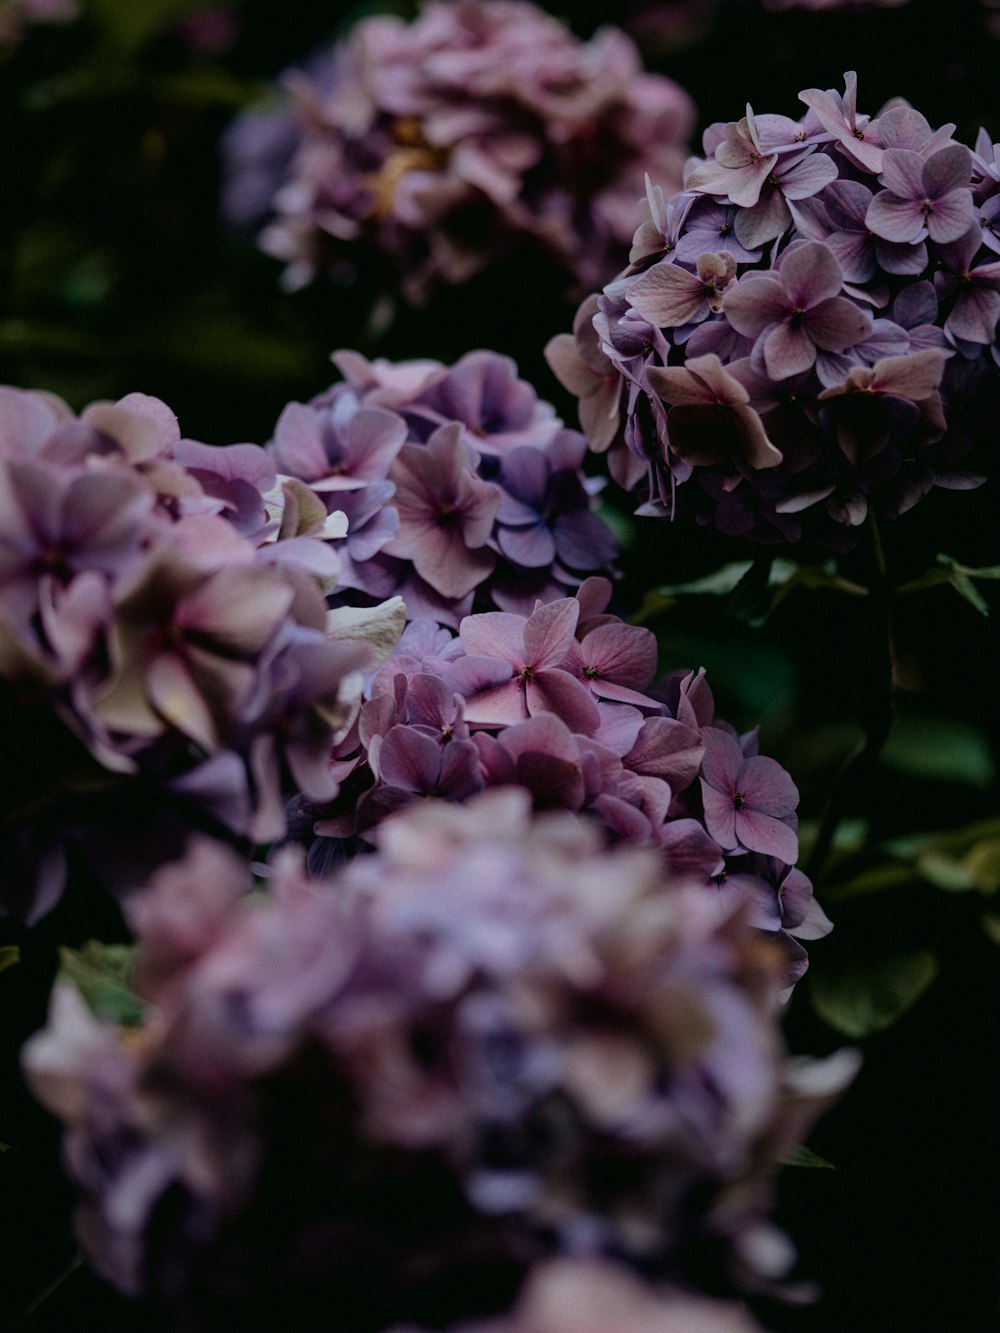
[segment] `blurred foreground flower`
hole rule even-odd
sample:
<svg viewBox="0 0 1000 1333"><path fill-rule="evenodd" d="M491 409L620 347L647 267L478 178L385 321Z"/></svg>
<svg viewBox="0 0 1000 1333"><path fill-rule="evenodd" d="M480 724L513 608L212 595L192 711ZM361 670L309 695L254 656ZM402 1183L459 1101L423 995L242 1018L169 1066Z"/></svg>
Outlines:
<svg viewBox="0 0 1000 1333"><path fill-rule="evenodd" d="M74 846L102 881L120 891L146 878L154 865L178 855L192 827L234 838L269 841L284 832L283 805L289 786L329 799L337 790L328 763L330 744L350 726L360 701L361 672L380 660L365 639L398 634L403 622L400 604L368 613L343 636L328 615L322 592L338 575L339 561L329 541L347 531L344 514L331 514L295 479L279 481L267 452L252 444L213 448L181 438L176 419L163 402L140 394L90 405L78 418L53 395L0 388L0 703L10 753L20 756L1 811L10 846L0 886L0 912L34 920L56 902L67 876L67 852Z"/></svg>
<svg viewBox="0 0 1000 1333"><path fill-rule="evenodd" d="M286 263L285 284L297 288L336 264L356 270L389 259L410 301L423 301L437 282L460 284L513 248L526 244L540 248L584 290L608 279L619 266L633 228L632 216L645 170L678 187L694 112L689 97L671 80L644 72L635 46L621 31L606 26L585 44L556 19L522 0L462 0L455 4L429 2L411 25L389 16L364 19L331 51L285 77L291 106L245 114L228 135L224 212L238 225L259 227L261 247Z"/></svg>
<svg viewBox="0 0 1000 1333"><path fill-rule="evenodd" d="M559 335L546 350L555 375L581 399L581 420L594 450L610 450L611 473L627 489L643 482L648 497L638 512L671 517L687 511L726 534L774 542L810 538L837 550L850 547L871 506L891 517L906 511L934 486L966 490L982 483L976 451L991 445L1000 384L995 340L1000 310L1000 244L994 235L1000 180L995 145L981 132L974 152L952 140L953 124L933 131L919 111L895 103L872 119L856 110L856 80L850 73L843 94L811 88L800 95L808 110L801 119L751 112L738 122L710 126L704 137L705 159L689 162L683 192L672 197L651 183L627 270L579 310L573 335Z"/></svg>
<svg viewBox="0 0 1000 1333"><path fill-rule="evenodd" d="M760 1333L758 1326L739 1306L674 1291L662 1290L641 1281L623 1267L605 1262L563 1259L543 1263L531 1275L510 1315L481 1322L461 1323L451 1333L610 1333L736 1333ZM398 1327L390 1333L419 1333L413 1328Z"/></svg>
<svg viewBox="0 0 1000 1333"><path fill-rule="evenodd" d="M483 794L464 807L435 801L387 820L377 832L378 853L354 861L332 884L311 882L294 852L278 858L264 894L247 895L248 872L233 854L198 843L126 905L141 943L134 977L148 1008L138 1027L120 1029L91 1018L72 986L57 986L48 1028L27 1044L25 1066L38 1096L67 1124L66 1161L80 1195L77 1232L91 1260L121 1291L167 1299L211 1325L213 1301L245 1297L258 1316L271 1298L292 1317L297 1299L335 1300L339 1324L361 1333L403 1321L440 1326L507 1310L525 1273L550 1256L612 1257L657 1282L771 1290L791 1264L791 1246L768 1222L773 1174L818 1112L851 1078L857 1061L846 1052L819 1063L787 1060L777 1031L782 955L750 928L745 906L668 877L653 852L601 848L598 830L564 813L535 818L526 792L508 789ZM555 1294L534 1287L525 1298L524 1319L558 1307ZM652 1294L629 1296L637 1312L655 1308Z"/></svg>

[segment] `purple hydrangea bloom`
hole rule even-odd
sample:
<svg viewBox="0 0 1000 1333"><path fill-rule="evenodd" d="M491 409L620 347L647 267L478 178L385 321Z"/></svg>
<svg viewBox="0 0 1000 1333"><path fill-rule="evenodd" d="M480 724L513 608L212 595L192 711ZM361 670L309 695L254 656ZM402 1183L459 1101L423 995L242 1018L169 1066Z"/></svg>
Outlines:
<svg viewBox="0 0 1000 1333"><path fill-rule="evenodd" d="M656 686L657 644L651 633L606 612L611 585L593 577L573 597L537 605L530 616L493 611L464 617L457 638L427 622L415 621L370 681L357 727L338 750L334 765L343 787L333 802L299 801L297 838L310 845L313 863L326 863L322 842L372 834L386 814L430 794L461 801L482 788L516 784L526 789L537 809L562 809L583 814L603 828L607 840L657 848L667 868L702 885L709 899L728 893L767 907L754 918L785 949L789 987L806 969L805 953L792 937L815 938L832 928L813 898L810 883L797 869L796 787L775 760L755 754L755 732L741 739L714 717L714 702L702 672L673 677ZM783 907L783 887L793 873L797 907Z"/></svg>
<svg viewBox="0 0 1000 1333"><path fill-rule="evenodd" d="M634 1316L660 1314L658 1288L632 1284L690 1281L687 1255L710 1256L732 1290L772 1290L791 1258L790 1246L768 1221L776 1167L857 1067L849 1053L816 1063L787 1060L779 1036L781 951L761 945L743 902L667 877L653 851L602 847L596 828L564 814L536 817L523 790L484 792L465 805L430 800L381 824L376 854L352 861L332 882L311 882L292 851L275 861L264 893L241 893L239 864L195 842L185 860L160 872L128 908L140 941L135 977L148 1008L128 1034L89 1016L69 982L56 988L48 1028L28 1042L24 1063L34 1091L66 1124L65 1159L79 1197L77 1232L90 1261L119 1289L198 1309L220 1296L256 1311L305 1293L335 1296L339 1316L364 1333L403 1323L451 1324L470 1312L503 1316L534 1265L566 1256L622 1265L622 1276L600 1275ZM536 1281L514 1316L551 1303ZM401 1206L415 1187L424 1207Z"/></svg>
<svg viewBox="0 0 1000 1333"><path fill-rule="evenodd" d="M580 414L595 451L608 451L611 476L628 489L646 485L640 513L670 517L686 512L726 533L770 542L809 539L841 551L851 545L870 508L896 517L935 485L972 487L982 481L979 460L990 443L984 426L969 428L968 393L991 394L997 381L992 352L1000 319L1000 270L991 227L1000 178L992 143L981 133L974 153L952 140L953 124L934 130L914 108L895 105L873 119L857 110L855 74L846 74L844 92L809 88L800 95L808 110L800 120L748 112L739 122L710 126L704 137L705 158L688 163L684 191L669 202L649 183L629 267L582 307L572 335L559 335L546 350L554 373L581 400ZM886 369L899 393L883 386L881 399L862 408L859 400Z"/></svg>
<svg viewBox="0 0 1000 1333"><path fill-rule="evenodd" d="M342 350L334 358L347 379L307 404L291 403L281 415L268 450L278 468L302 482L332 512L346 516L346 535L331 539L340 569L330 588L333 601L350 604L402 595L410 620L425 616L456 628L468 612L495 608L528 615L536 602L560 599L589 574L611 572L618 547L613 533L593 509L597 486L581 470L587 444L578 432L566 430L551 405L541 400L510 359L488 351L471 351L451 367L429 360L394 364Z"/></svg>
<svg viewBox="0 0 1000 1333"><path fill-rule="evenodd" d="M263 248L286 262L285 282L298 287L335 262L359 267L375 253L382 268L388 258L409 299L422 302L436 283L461 283L516 246L535 245L584 289L606 280L624 259L633 228L630 215L646 171L677 187L694 113L690 100L674 81L643 72L637 48L622 31L605 26L587 43L526 0L466 0L450 5L430 0L411 24L387 16L362 20L330 51L284 77L291 103L272 113L253 111L237 122L227 139L228 177L223 206L240 225L268 220L259 240Z"/></svg>
<svg viewBox="0 0 1000 1333"><path fill-rule="evenodd" d="M0 889L0 913L34 920L54 905L65 881L67 847L76 847L102 882L123 891L178 852L193 825L234 841L281 837L288 791L299 789L326 801L338 790L329 766L329 747L349 726L361 702L362 668L375 666L382 613L368 611L342 642L328 625L323 590L339 577L340 562L331 542L346 532L346 521L297 479L278 481L268 453L253 444L213 448L181 438L176 419L164 403L140 394L87 407L79 417L50 395L0 387L0 699L6 735L32 755L5 808L16 851Z"/></svg>

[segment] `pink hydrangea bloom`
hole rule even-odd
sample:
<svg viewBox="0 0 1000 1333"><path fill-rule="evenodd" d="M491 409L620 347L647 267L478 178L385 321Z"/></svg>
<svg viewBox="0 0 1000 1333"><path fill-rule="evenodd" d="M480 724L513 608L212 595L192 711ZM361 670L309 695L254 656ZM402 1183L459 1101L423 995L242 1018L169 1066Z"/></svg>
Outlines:
<svg viewBox="0 0 1000 1333"><path fill-rule="evenodd" d="M538 809L561 809L584 814L601 828L608 841L655 847L669 870L702 885L707 896L749 900L755 925L781 943L790 987L808 963L799 939L816 939L831 928L804 875L795 870L798 792L778 762L756 753L756 732L740 738L714 716L714 702L702 672L676 675L656 684L657 648L653 635L606 612L611 587L598 577L584 583L577 596L537 605L530 617L493 611L464 617L457 638L417 620L370 681L357 727L337 750L335 769L344 786L334 802L299 801L295 837L310 846L310 866L323 867L344 839L371 838L387 814L431 795L461 802L486 787L520 784ZM796 889L784 891L790 874Z"/></svg>

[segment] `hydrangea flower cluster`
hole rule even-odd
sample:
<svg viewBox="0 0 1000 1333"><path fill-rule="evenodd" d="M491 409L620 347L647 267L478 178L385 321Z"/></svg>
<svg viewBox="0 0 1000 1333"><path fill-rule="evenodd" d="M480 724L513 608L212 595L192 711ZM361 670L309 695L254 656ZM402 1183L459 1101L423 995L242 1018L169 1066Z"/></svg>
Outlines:
<svg viewBox="0 0 1000 1333"><path fill-rule="evenodd" d="M563 597L590 573L609 572L618 549L614 534L592 510L594 487L580 470L587 444L578 432L566 430L550 404L541 401L510 359L488 351L473 351L449 368L436 361L370 362L355 352L338 352L333 359L347 379L306 404L292 402L279 418L269 449L280 470L301 480L332 511L347 515L347 534L332 540L341 564L331 601L355 605L401 595L410 619L425 616L454 627L474 608L529 612L536 601Z"/></svg>
<svg viewBox="0 0 1000 1333"><path fill-rule="evenodd" d="M44 393L2 388L0 395L0 687L7 738L24 737L16 808L4 811L12 845L6 859L0 911L32 920L54 904L65 879L67 843L82 846L93 870L123 888L161 859L177 855L192 825L255 839L273 839L283 833L287 783L328 799L336 792L328 761L331 743L351 722L360 701L361 671L378 660L363 638L404 622L399 604L339 628L324 604L322 585L336 581L340 564L330 541L347 531L344 514L331 514L299 480L278 478L268 453L253 444L216 448L181 438L175 415L161 401L139 394L89 405L78 418L59 400Z"/></svg>
<svg viewBox="0 0 1000 1333"><path fill-rule="evenodd" d="M271 217L260 238L262 248L287 263L285 283L296 288L339 261L360 266L365 255L391 259L408 299L422 302L436 282L462 283L515 246L536 245L586 290L608 279L619 267L634 226L632 215L646 170L678 187L694 112L689 97L671 80L644 72L637 49L624 33L608 26L583 43L560 22L523 0L430 1L412 24L387 15L360 21L346 38L308 67L285 76L293 107L244 114L228 137L224 210L237 224L256 225Z"/></svg>
<svg viewBox="0 0 1000 1333"><path fill-rule="evenodd" d="M1000 383L994 346L1000 310L1000 244L995 227L1000 207L1000 170L995 146L981 133L974 153L952 139L953 124L935 130L908 105L892 105L873 119L857 111L855 75L847 74L844 94L811 88L800 95L808 110L801 119L751 112L738 122L712 125L704 135L705 158L688 164L684 191L669 199L651 184L627 270L580 309L573 335L561 335L548 346L549 361L561 381L581 398L581 419L596 451L613 446L612 473L628 489L646 478L649 498L638 512L672 516L685 509L725 533L769 541L812 539L836 549L851 545L872 504L891 517L906 511L934 486L962 489L981 483L972 451L991 440Z"/></svg>
<svg viewBox="0 0 1000 1333"><path fill-rule="evenodd" d="M532 816L525 791L485 792L467 807L433 801L383 823L376 854L354 860L332 884L312 881L291 849L276 860L266 894L247 894L248 869L229 850L199 842L126 905L141 944L134 979L149 1008L138 1029L122 1030L91 1018L72 987L58 987L48 1028L26 1047L26 1069L36 1093L67 1125L65 1157L79 1192L78 1234L95 1266L121 1290L175 1300L189 1293L204 1316L212 1289L255 1299L277 1289L287 1313L290 1292L313 1280L335 1298L340 1323L362 1333L405 1321L436 1326L508 1309L524 1273L549 1257L613 1257L653 1279L685 1283L692 1262L738 1289L766 1288L783 1276L791 1257L788 1242L767 1222L773 1173L819 1109L854 1073L850 1054L815 1063L786 1060L777 1030L780 950L761 943L740 904L667 879L655 854L632 848L601 850L598 830L568 815Z"/></svg>
<svg viewBox="0 0 1000 1333"><path fill-rule="evenodd" d="M319 873L342 852L338 839L365 836L390 812L430 796L462 801L485 788L517 784L527 790L536 808L583 812L603 827L607 839L657 848L670 873L698 881L716 896L751 901L753 922L782 942L790 985L805 971L808 959L798 939L817 939L831 929L806 876L795 868L797 788L776 760L759 755L756 731L741 737L714 716L714 701L703 671L669 677L653 689L658 650L653 634L605 612L612 588L606 579L592 578L572 597L537 606L530 616L492 611L463 618L457 636L427 620L409 624L395 650L375 673L360 718L335 751L334 775L343 786L333 805L323 808L307 798L296 801L289 823L294 836L310 843L310 865Z"/></svg>

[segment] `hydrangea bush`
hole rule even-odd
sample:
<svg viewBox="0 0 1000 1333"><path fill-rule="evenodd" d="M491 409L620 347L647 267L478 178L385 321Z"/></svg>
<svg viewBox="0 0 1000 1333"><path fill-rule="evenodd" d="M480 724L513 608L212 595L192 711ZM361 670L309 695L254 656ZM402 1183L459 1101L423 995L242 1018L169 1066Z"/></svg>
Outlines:
<svg viewBox="0 0 1000 1333"><path fill-rule="evenodd" d="M994 1314L993 1031L997 915L996 508L988 478L997 410L1000 255L996 21L974 0L943 21L929 0L625 0L611 29L597 0L547 13L524 0L381 0L341 13L266 0L0 0L4 205L0 210L0 379L55 392L0 389L0 830L0 1178L3 1311L18 1328L343 1329L350 1333L708 1333L985 1328ZM548 356L580 405L580 433L524 379L589 290ZM859 1057L789 1058L870 1037L863 1086L813 1133L812 1120L850 1080ZM617 514L589 448L650 516L687 516L671 530ZM694 103L647 61L692 88L707 133L685 162ZM859 69L872 116L857 110L857 78L825 91L830 70ZM968 489L952 502L917 503L935 487Z"/></svg>
<svg viewBox="0 0 1000 1333"><path fill-rule="evenodd" d="M305 796L293 804L289 822L292 834L310 845L310 863L317 873L344 854L344 839L369 836L386 814L430 796L462 802L485 788L515 783L527 790L535 807L583 813L603 828L606 839L657 848L668 871L711 889L711 896L751 902L753 923L782 942L789 985L806 970L806 953L798 940L819 938L831 929L806 877L796 866L798 791L788 774L773 759L759 755L756 730L741 737L714 716L714 700L704 672L675 674L655 684L658 645L652 633L606 612L612 586L606 580L592 578L572 597L540 605L528 617L498 611L463 618L457 636L428 620L413 621L372 680L357 722L336 748L334 769L341 795L326 808Z"/></svg>
<svg viewBox="0 0 1000 1333"><path fill-rule="evenodd" d="M407 297L422 302L436 283L462 283L514 247L535 246L584 290L607 279L619 265L633 228L631 214L646 170L678 186L694 110L685 92L669 79L644 72L637 49L624 32L605 26L587 43L575 37L559 21L523 0L462 0L455 4L430 1L411 24L387 15L361 20L332 49L285 76L290 105L246 113L228 137L225 211L238 224L255 226L270 218L259 237L262 248L286 262L285 283L295 288L337 265L355 270L388 260Z"/></svg>
<svg viewBox="0 0 1000 1333"><path fill-rule="evenodd" d="M509 358L482 349L466 354L451 368L432 360L393 363L342 350L333 357L345 380L307 403L290 403L277 422L269 450L280 470L301 480L332 512L346 515L348 531L331 539L340 562L331 602L354 605L402 595L411 620L423 615L454 627L474 608L528 613L536 601L563 597L591 573L610 573L619 546L611 530L593 510L598 483L588 481L581 468L587 445L580 433L566 429L550 404L540 400Z"/></svg>
<svg viewBox="0 0 1000 1333"><path fill-rule="evenodd" d="M792 1254L768 1221L773 1172L819 1109L854 1073L852 1055L807 1064L786 1059L775 1024L783 961L750 929L744 906L667 877L654 853L602 848L596 830L567 814L532 817L527 792L508 789L484 794L464 806L437 801L387 820L377 832L378 854L354 860L332 884L311 882L290 850L277 859L264 895L247 895L247 869L231 852L200 842L127 904L140 944L134 977L147 1007L139 1027L123 1030L91 1018L73 987L57 989L49 1026L26 1047L26 1069L37 1093L67 1125L66 1160L80 1196L77 1232L97 1269L124 1291L211 1309L209 1294L292 1297L299 1282L330 1292L345 1327L378 1330L401 1318L440 1325L475 1312L505 1311L524 1272L544 1259L565 1255L616 1258L650 1278L682 1284L711 1268L732 1289L768 1288L784 1275Z"/></svg>
<svg viewBox="0 0 1000 1333"><path fill-rule="evenodd" d="M580 308L573 335L559 335L547 352L560 381L581 398L581 418L594 450L611 449L610 470L624 486L646 488L640 513L672 517L686 511L727 534L774 542L810 539L837 549L851 545L870 508L894 517L912 507L934 486L963 490L981 484L980 454L991 441L999 381L994 345L1000 309L1000 264L994 226L1000 180L993 143L981 133L974 152L952 139L953 124L934 130L917 110L894 103L873 118L857 110L855 75L847 74L844 94L813 88L800 94L808 110L797 120L772 112L708 127L702 159L691 159L679 195L650 184L628 269Z"/></svg>
<svg viewBox="0 0 1000 1333"><path fill-rule="evenodd" d="M4 388L0 390L0 683L6 733L26 740L19 781L4 815L12 836L0 900L1 912L33 920L53 906L66 879L68 847L77 847L106 883L119 890L144 877L157 861L178 854L193 826L237 838L270 841L284 832L283 804L288 784L327 799L337 790L328 763L330 745L351 723L360 701L361 669L378 661L371 645L388 622L403 627L401 605L355 619L340 630L324 604L322 587L336 580L340 564L331 542L346 531L346 517L327 510L300 481L278 478L268 454L254 444L214 448L181 437L175 415L160 401L141 394L88 406L78 417L52 395Z"/></svg>

